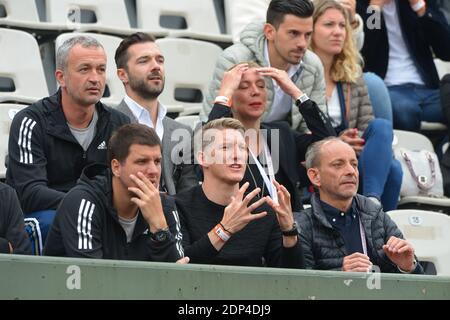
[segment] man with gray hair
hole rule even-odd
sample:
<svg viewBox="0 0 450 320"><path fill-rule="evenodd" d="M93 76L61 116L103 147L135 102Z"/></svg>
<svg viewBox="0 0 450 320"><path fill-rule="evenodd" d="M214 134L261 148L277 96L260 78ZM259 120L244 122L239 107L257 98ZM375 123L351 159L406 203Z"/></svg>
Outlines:
<svg viewBox="0 0 450 320"><path fill-rule="evenodd" d="M106 54L101 44L93 38L84 36L76 36L65 41L58 49L56 56L56 69L55 76L60 87L55 94L38 101L18 113L14 118L11 126L9 140L9 162L6 175L7 183L15 188L26 218L40 223L42 241L45 241L46 234L53 219L55 210L64 196L75 184L85 166L94 162L106 163L107 152L107 142L115 129L130 121L126 116L103 105L100 101L105 89L106 69Z"/></svg>
<svg viewBox="0 0 450 320"><path fill-rule="evenodd" d="M305 259L305 267L309 269L336 270L359 272L371 271L372 265L377 265L381 272L398 272L419 274L424 272L422 268L415 258L414 249L403 237L402 233L381 207L366 197L356 194L359 182L358 161L355 153L352 147L338 138L330 137L317 142L311 145L306 154L306 164L308 177L319 192L312 195L310 208L296 216L298 226Z"/></svg>

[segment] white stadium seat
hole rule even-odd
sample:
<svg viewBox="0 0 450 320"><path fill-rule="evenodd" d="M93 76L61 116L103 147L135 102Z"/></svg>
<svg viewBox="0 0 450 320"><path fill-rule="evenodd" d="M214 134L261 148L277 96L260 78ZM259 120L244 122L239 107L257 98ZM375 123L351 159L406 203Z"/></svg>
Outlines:
<svg viewBox="0 0 450 320"><path fill-rule="evenodd" d="M10 127L13 119L16 113L28 105L10 104L0 104L0 179L4 179L6 174L6 169L5 164L6 156L8 152L8 146Z"/></svg>
<svg viewBox="0 0 450 320"><path fill-rule="evenodd" d="M37 42L33 36L27 32L16 30L0 28L0 77L12 80L14 88L3 91L0 88L0 102L10 102L31 103L49 95L45 75Z"/></svg>
<svg viewBox="0 0 450 320"><path fill-rule="evenodd" d="M445 214L427 211L406 209L408 210L399 210L389 211L388 213L391 218L397 225L402 232L405 238L412 244L415 249L415 253L420 261L432 262L436 269L437 275L441 275L450 276L450 217Z"/></svg>
<svg viewBox="0 0 450 320"><path fill-rule="evenodd" d="M203 97L207 90L215 69L216 61L222 50L220 47L212 43L190 39L168 38L163 38L156 41L165 57L166 81L164 90L160 97L160 101L168 107L183 105L185 110L179 114L182 115L198 114L202 107L202 102L183 102L175 99L175 89L195 89L201 91Z"/></svg>
<svg viewBox="0 0 450 320"><path fill-rule="evenodd" d="M137 27L152 32L168 32L170 37L182 37L203 40L218 43L226 43L231 44L232 40L230 35L222 34L220 30L219 23L214 5L213 0L197 0L193 1L179 0L136 0ZM184 29L174 29L162 26L160 22L163 16L174 17L181 17L185 19L187 27Z"/></svg>

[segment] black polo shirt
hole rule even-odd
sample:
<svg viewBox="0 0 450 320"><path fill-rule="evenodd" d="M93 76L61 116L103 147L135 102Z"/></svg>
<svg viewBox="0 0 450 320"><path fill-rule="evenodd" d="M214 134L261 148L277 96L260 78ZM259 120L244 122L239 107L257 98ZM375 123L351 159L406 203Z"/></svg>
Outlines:
<svg viewBox="0 0 450 320"><path fill-rule="evenodd" d="M344 241L345 246L348 256L356 252L364 253L362 243L361 236L358 209L357 211L355 200L353 200L352 204L347 212L343 212L336 208L322 201L320 201L323 211L327 219L334 229L338 231ZM369 248L366 244L368 253L371 253Z"/></svg>

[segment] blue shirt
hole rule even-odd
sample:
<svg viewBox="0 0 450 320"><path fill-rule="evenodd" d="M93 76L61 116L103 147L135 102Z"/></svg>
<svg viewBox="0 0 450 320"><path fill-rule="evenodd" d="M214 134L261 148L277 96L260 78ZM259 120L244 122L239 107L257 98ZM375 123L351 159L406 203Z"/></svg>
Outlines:
<svg viewBox="0 0 450 320"><path fill-rule="evenodd" d="M356 252L364 253L362 243L360 230L359 215L356 207L355 200L353 200L352 204L347 212L343 212L336 208L322 201L320 201L323 211L327 219L334 229L339 232L340 236L343 238L346 250L347 250L347 255L350 255ZM371 252L366 244L368 252L369 253Z"/></svg>

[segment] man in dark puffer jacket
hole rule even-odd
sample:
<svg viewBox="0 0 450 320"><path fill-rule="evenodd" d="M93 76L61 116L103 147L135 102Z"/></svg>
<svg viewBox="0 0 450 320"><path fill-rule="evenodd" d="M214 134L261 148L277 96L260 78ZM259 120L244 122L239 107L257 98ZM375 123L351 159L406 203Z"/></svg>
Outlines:
<svg viewBox="0 0 450 320"><path fill-rule="evenodd" d="M311 269L352 271L357 272L365 272L371 269L372 265L377 265L382 272L397 272L423 274L423 269L414 256L414 248L403 238L402 234L396 225L382 209L380 205L365 197L356 194L358 188L359 178L357 159L354 151L349 145L334 137L330 137L315 143L309 147L306 156L306 165L308 172L308 176L319 192L313 195L311 202L312 207L296 216L305 258L305 267Z"/></svg>

